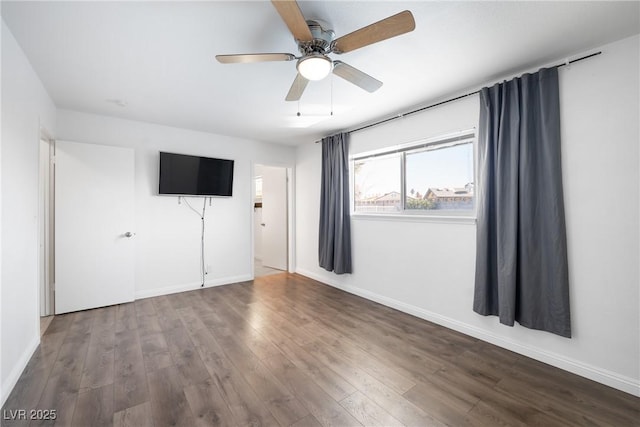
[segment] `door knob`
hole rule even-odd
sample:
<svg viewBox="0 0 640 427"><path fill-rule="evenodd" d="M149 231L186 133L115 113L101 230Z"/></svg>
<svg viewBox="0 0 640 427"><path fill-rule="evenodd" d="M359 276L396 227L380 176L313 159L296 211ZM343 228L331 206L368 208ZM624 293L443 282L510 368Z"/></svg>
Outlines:
<svg viewBox="0 0 640 427"><path fill-rule="evenodd" d="M125 232L124 235L124 237L130 238L136 235L134 234L136 233L129 232Z"/></svg>

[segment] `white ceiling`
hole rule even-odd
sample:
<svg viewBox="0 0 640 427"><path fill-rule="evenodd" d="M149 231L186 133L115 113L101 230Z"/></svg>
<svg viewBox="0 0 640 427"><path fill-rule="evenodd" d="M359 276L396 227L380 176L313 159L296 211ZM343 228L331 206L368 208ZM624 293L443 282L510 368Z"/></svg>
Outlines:
<svg viewBox="0 0 640 427"><path fill-rule="evenodd" d="M316 18L330 23L338 37L408 8L416 20L416 31L344 55L331 55L385 82L382 88L371 95L337 77L310 83L299 104L283 101L296 74L295 62L240 64L219 64L214 58L215 54L278 52L298 54L295 41L269 1L129 2L2 2L1 15L41 79L57 107L239 137L290 144L314 140L328 134L396 114L500 79L640 32L640 2L552 2L300 1L300 8L307 19ZM126 106L118 106L116 100L124 101ZM302 117L296 116L299 107Z"/></svg>

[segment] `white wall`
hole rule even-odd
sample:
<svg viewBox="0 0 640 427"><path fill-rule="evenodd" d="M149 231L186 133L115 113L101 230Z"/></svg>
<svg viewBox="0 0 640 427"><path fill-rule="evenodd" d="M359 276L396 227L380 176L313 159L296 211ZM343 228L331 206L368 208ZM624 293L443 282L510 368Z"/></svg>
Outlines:
<svg viewBox="0 0 640 427"><path fill-rule="evenodd" d="M1 235L0 358L1 403L5 401L39 342L38 232L38 184L40 125L53 134L55 130L55 106L11 33L2 20L1 38L2 66L2 119L1 142L2 146L1 171Z"/></svg>
<svg viewBox="0 0 640 427"><path fill-rule="evenodd" d="M138 298L197 288L200 283L200 218L183 204L178 206L177 197L157 196L159 151L235 159L233 198L214 198L212 207L206 206L206 264L210 265L207 286L249 280L252 276L253 184L253 163L266 163L292 167L295 163L295 150L290 147L138 122L63 110L58 110L57 139L88 143L130 147L135 149L135 216L136 248L135 271L136 297ZM189 198L195 209L202 210L202 198Z"/></svg>
<svg viewBox="0 0 640 427"><path fill-rule="evenodd" d="M637 36L602 47L602 55L560 70L563 173L568 241L573 339L516 326L512 328L499 324L497 318L477 315L472 310L475 257L475 226L473 222L449 222L352 218L354 274L339 276L319 268L317 260L321 149L318 143L298 147L296 168L297 272L327 283L634 394L640 395L640 329L639 220L640 192L639 163L639 40ZM351 154L475 127L478 120L478 97L474 96L351 135Z"/></svg>

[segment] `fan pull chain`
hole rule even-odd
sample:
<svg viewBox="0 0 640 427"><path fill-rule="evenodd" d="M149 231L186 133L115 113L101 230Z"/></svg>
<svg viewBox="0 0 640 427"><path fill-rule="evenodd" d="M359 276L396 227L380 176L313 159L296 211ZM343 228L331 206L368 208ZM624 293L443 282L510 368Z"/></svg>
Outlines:
<svg viewBox="0 0 640 427"><path fill-rule="evenodd" d="M297 115L299 117L301 116L300 109L300 99L298 99L297 104L298 108Z"/></svg>
<svg viewBox="0 0 640 427"><path fill-rule="evenodd" d="M330 115L333 116L333 79L334 81L333 72L330 77L330 98L331 96L330 103Z"/></svg>

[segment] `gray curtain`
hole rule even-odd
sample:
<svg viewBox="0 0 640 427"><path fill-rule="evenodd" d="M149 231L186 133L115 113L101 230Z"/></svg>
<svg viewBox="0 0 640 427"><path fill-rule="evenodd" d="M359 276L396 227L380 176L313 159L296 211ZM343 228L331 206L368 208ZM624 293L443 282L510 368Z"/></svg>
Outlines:
<svg viewBox="0 0 640 427"><path fill-rule="evenodd" d="M319 231L319 265L329 271L333 271L337 274L352 273L351 242L350 222L349 189L348 155L349 151L348 134L343 133L331 136L322 139L322 172Z"/></svg>
<svg viewBox="0 0 640 427"><path fill-rule="evenodd" d="M474 301L473 310L479 314L499 316L500 323L512 326L515 321L526 327L550 332L565 337L571 337L567 256L561 166L559 96L557 68L550 68L480 90L478 215L477 222L477 248Z"/></svg>

